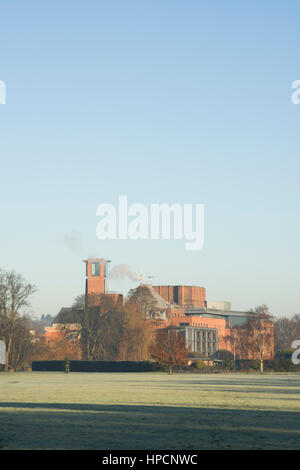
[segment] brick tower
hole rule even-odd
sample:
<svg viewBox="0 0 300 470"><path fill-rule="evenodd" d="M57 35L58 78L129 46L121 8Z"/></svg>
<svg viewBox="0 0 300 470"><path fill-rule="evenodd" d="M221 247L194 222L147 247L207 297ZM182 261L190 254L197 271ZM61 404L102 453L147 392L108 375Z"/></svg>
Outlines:
<svg viewBox="0 0 300 470"><path fill-rule="evenodd" d="M110 261L102 258L94 258L85 260L84 261L86 265L86 287L85 291L86 295L94 294L98 295L107 293L108 287L107 289L108 279L108 266L107 266Z"/></svg>

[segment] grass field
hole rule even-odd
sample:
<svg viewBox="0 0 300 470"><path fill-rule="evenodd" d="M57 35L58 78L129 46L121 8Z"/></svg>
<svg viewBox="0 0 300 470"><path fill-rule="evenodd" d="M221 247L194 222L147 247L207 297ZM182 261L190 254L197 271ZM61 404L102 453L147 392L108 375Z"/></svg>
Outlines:
<svg viewBox="0 0 300 470"><path fill-rule="evenodd" d="M74 373L21 372L17 373L0 373L0 448L5 449L131 449L183 450L200 449L300 449L300 374L268 374L264 375L248 374L175 374L171 376L160 373Z"/></svg>

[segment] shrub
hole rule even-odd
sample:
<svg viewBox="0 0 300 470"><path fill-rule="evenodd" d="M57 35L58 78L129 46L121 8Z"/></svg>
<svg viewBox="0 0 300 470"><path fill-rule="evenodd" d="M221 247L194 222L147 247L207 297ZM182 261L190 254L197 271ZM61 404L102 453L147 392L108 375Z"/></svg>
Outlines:
<svg viewBox="0 0 300 470"><path fill-rule="evenodd" d="M89 361L71 360L69 366L70 372L148 372L160 370L159 366L155 362L145 361ZM34 361L32 364L32 371L65 371L65 366L64 368L65 361Z"/></svg>
<svg viewBox="0 0 300 470"><path fill-rule="evenodd" d="M293 350L281 350L277 352L275 356L275 359L287 359L291 360L292 354L293 354Z"/></svg>
<svg viewBox="0 0 300 470"><path fill-rule="evenodd" d="M198 359L199 360L194 361L191 365L193 367L199 370L203 370L207 368L207 365L202 361Z"/></svg>
<svg viewBox="0 0 300 470"><path fill-rule="evenodd" d="M258 362L259 361L253 360L249 360L248 364L248 368L253 370L256 371L260 370L260 366Z"/></svg>
<svg viewBox="0 0 300 470"><path fill-rule="evenodd" d="M233 360L234 356L232 352L228 350L223 349L219 349L221 350L216 351L215 355L214 355L216 359L224 361L228 361Z"/></svg>
<svg viewBox="0 0 300 470"><path fill-rule="evenodd" d="M224 360L221 365L221 366L223 369L231 371L235 369L235 362L232 360Z"/></svg>
<svg viewBox="0 0 300 470"><path fill-rule="evenodd" d="M298 366L292 363L291 358L287 359L287 358L282 357L280 358L274 359L273 363L273 367L274 371L279 372L293 372L299 370L299 366Z"/></svg>

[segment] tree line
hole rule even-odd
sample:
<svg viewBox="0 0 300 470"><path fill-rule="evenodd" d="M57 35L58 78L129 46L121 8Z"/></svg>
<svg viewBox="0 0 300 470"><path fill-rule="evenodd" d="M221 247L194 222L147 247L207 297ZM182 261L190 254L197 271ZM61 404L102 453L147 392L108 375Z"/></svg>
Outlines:
<svg viewBox="0 0 300 470"><path fill-rule="evenodd" d="M74 316L79 329L71 330L62 325L59 337L55 341L47 340L44 334L34 335L32 329L36 326L40 328L41 321L34 322L28 313L29 299L37 290L35 286L27 282L21 275L14 272L0 271L0 339L6 344L6 363L3 370L30 367L32 361L37 360L81 359L90 360L141 361L151 359L158 359L157 341L166 340L166 349L171 338L174 349L173 357L169 358L169 371L172 366L182 364L188 353L185 345L180 337L176 335L177 343L173 332L167 332L165 328L157 331L159 324L159 310L156 303L145 286L140 286L130 291L128 298L125 302L116 302L108 296L89 296L86 303L85 296L78 296L75 300L71 314L68 318L53 320L74 323ZM164 357L162 364L166 365Z"/></svg>
<svg viewBox="0 0 300 470"><path fill-rule="evenodd" d="M72 311L76 316L75 321L81 327L77 330L64 329L63 323L74 323L74 317L62 319L57 317L55 322L62 322L61 336L55 341L47 341L44 335L33 335L32 330L41 328L41 321L47 321L45 316L37 322L29 314L29 299L37 290L33 284L27 282L20 274L0 270L0 340L4 341L6 346L6 363L4 368L22 369L30 366L33 360L74 359L97 360L128 360L141 361L151 359L157 360L171 371L172 367L186 363L188 352L183 337L173 328L162 328L159 324L159 310L156 302L145 285L131 290L125 302L115 302L108 296L104 296L100 299L91 295L87 300L83 294L75 299ZM291 318L284 317L272 318L266 306L262 306L255 309L256 316L249 320L245 326L232 328L231 335L224 338L236 358L246 356L249 351L259 364L262 372L265 353L270 346L271 330L268 321L274 321L274 340L275 356L281 357L284 352L291 351L292 341L300 339L300 315L295 315Z"/></svg>

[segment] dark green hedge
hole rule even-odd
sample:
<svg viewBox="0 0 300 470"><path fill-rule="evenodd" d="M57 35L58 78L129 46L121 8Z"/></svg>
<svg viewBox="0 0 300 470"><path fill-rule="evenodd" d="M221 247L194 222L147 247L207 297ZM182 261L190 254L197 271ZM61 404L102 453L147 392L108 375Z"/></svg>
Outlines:
<svg viewBox="0 0 300 470"><path fill-rule="evenodd" d="M264 371L283 372L300 372L300 365L293 364L291 358L282 357L272 360L264 360ZM215 366L218 368L228 370L247 371L252 370L258 371L260 370L260 366L258 362L254 360L238 360L234 361L224 361L219 365Z"/></svg>
<svg viewBox="0 0 300 470"><path fill-rule="evenodd" d="M138 362L134 361L90 361L70 360L70 372L150 372L159 370L159 367L156 363L148 361L142 361ZM64 360L58 361L36 361L32 362L32 371L59 371L63 372L65 369Z"/></svg>

